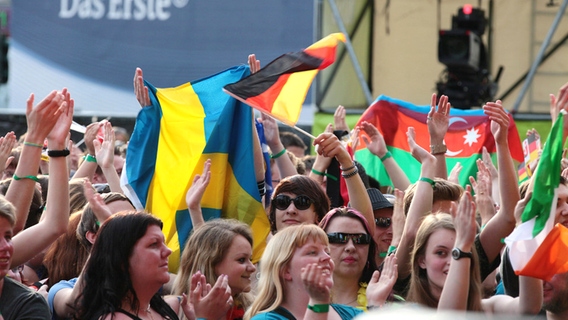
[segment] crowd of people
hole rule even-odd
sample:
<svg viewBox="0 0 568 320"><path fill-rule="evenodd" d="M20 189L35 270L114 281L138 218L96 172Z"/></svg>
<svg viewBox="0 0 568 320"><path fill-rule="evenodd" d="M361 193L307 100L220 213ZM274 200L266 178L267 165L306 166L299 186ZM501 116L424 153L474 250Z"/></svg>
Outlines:
<svg viewBox="0 0 568 320"><path fill-rule="evenodd" d="M405 174L405 166L392 157L380 131L367 121L354 128L347 127L344 107L338 106L332 123L313 142L316 155L306 155L308 147L295 133L280 133L276 120L263 114L259 120L272 156L269 164L255 164L256 168L272 167L271 184L258 174L259 194L269 197L264 203L271 230L260 262L253 263L253 232L250 226L240 221L222 218L205 221L201 211L201 198L209 185L211 160L206 162L202 174L194 177L185 197L194 229L184 245L177 274L168 272L168 258L172 252L165 243L161 221L149 212L137 211L121 189L120 180L129 134L105 120L87 125L82 147L69 139L75 101L67 90L54 91L37 103L33 93L26 104L27 132L19 138L11 131L0 137L0 231L5 235L0 242L0 319L318 319L351 319L371 312L386 319L389 310L422 308L476 314L526 315L533 319L568 319L568 273L555 274L550 281L505 273L510 264L503 240L519 225L518 211L523 209L531 195L530 182L520 188L515 165L508 147L509 118L500 100L482 106L488 116L497 151L496 164L486 152L477 161L478 173L465 188L458 184L459 169L447 171L444 138L448 129L451 104L447 97L432 95L427 123L431 146L429 151L416 143L414 128L408 128L407 137L411 154L421 164L420 178L413 184ZM354 158L350 143L360 138L369 150L381 160L393 184L391 195ZM568 161L564 161L555 220L568 228ZM135 70L134 93L142 108L151 104L141 69ZM552 119L563 110L568 111L568 82L551 99ZM251 72L259 71L260 63L252 54L248 59ZM564 119L564 140L568 134L568 119ZM270 193L265 193L267 183L274 185Z"/></svg>

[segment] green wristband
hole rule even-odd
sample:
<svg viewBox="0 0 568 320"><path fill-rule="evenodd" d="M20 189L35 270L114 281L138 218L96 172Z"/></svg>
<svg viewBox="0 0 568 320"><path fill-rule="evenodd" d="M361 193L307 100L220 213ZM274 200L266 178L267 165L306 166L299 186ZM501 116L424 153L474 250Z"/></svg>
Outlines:
<svg viewBox="0 0 568 320"><path fill-rule="evenodd" d="M338 181L337 177L334 176L327 173L321 172L316 170L312 168L311 172L312 172L317 175L321 176L325 176L335 181Z"/></svg>
<svg viewBox="0 0 568 320"><path fill-rule="evenodd" d="M36 182L39 182L39 178L38 180L37 176L30 175L26 176L20 177L14 174L13 177L13 179L17 181L20 180L24 179L28 179L32 180Z"/></svg>
<svg viewBox="0 0 568 320"><path fill-rule="evenodd" d="M393 245L389 246L387 253L388 251L388 255L389 254L396 251L397 247L395 246L391 246Z"/></svg>
<svg viewBox="0 0 568 320"><path fill-rule="evenodd" d="M283 155L286 151L285 147L284 149L276 154L271 155L271 159L276 159Z"/></svg>
<svg viewBox="0 0 568 320"><path fill-rule="evenodd" d="M83 160L88 161L86 162L91 162L96 163L97 161L96 162L96 157L90 154L85 154L87 155L83 156Z"/></svg>
<svg viewBox="0 0 568 320"><path fill-rule="evenodd" d="M313 305L308 305L307 308L312 311L316 313L325 313L329 312L329 304L317 304Z"/></svg>
<svg viewBox="0 0 568 320"><path fill-rule="evenodd" d="M435 181L429 178L424 177L420 177L419 180L420 181L428 183L432 186L433 190L435 187Z"/></svg>
<svg viewBox="0 0 568 320"><path fill-rule="evenodd" d="M391 152L389 151L387 151L387 152L384 156L379 159L383 162L389 158L393 157L392 156Z"/></svg>

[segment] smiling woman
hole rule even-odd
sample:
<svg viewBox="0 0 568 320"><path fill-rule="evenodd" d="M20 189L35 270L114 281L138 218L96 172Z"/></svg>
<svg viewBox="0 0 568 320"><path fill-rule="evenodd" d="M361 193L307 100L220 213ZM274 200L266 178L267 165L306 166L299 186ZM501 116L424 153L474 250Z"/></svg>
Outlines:
<svg viewBox="0 0 568 320"><path fill-rule="evenodd" d="M250 227L246 224L236 220L228 219L214 219L207 222L195 230L186 243L180 262L180 267L174 285L173 294L178 295L188 292L190 279L194 275L199 273L205 276L206 284L214 288L219 279L225 278L232 297L233 307L228 302L226 309L218 308L220 314L226 314L227 319L233 319L242 318L244 312L251 302L251 275L256 271L256 267L251 263L253 241ZM209 309L214 308L208 305Z"/></svg>

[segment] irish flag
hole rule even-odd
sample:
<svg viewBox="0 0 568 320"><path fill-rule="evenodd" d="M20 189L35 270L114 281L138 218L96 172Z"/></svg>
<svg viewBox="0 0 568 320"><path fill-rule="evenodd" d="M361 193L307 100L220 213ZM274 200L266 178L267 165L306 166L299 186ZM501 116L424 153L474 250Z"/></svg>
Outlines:
<svg viewBox="0 0 568 320"><path fill-rule="evenodd" d="M412 182L419 178L420 170L420 165L410 154L406 134L408 127L414 127L416 132L416 142L428 151L430 142L426 121L430 106L417 106L407 102L381 95L364 113L360 118L359 123L366 121L375 125L384 137L387 147ZM471 174L474 178L477 171L476 160L481 157L484 145L490 153L494 154L496 150L495 142L490 127L490 120L481 109L473 110L467 110L451 109L448 131L445 138L447 148L446 159L449 172L458 161L463 167L460 177L460 184L466 185ZM363 164L368 174L378 180L381 185L393 185L380 160L368 150L361 138L355 152L356 159ZM523 153L521 143L515 123L511 115L509 115L508 142L513 159L519 162L523 161Z"/></svg>
<svg viewBox="0 0 568 320"><path fill-rule="evenodd" d="M563 148L563 114L560 114L553 126L550 134L542 152L541 158L533 178L534 189L532 195L521 216L522 222L505 241L510 251L510 260L516 274L543 279L549 281L555 274L568 272L568 229L560 224L554 225L556 215L557 197L561 171L561 163Z"/></svg>
<svg viewBox="0 0 568 320"><path fill-rule="evenodd" d="M318 41L302 51L298 52L285 54L277 58L257 72L236 83L225 86L224 91L233 97L277 119L290 126L294 126L298 120L306 95L311 84L318 71L324 69L335 61L336 48L339 41L345 41L345 36L341 33L334 33Z"/></svg>

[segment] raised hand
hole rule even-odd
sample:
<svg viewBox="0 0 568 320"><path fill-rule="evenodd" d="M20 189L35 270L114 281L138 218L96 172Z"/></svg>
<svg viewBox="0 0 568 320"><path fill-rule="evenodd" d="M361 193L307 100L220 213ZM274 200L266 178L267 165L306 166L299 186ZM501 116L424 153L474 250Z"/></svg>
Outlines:
<svg viewBox="0 0 568 320"><path fill-rule="evenodd" d="M51 131L47 134L48 144L54 141L57 147L62 149L68 146L66 142L69 137L69 133L71 124L73 119L74 107L74 101L65 87L61 93L63 100L60 105L60 111L59 116Z"/></svg>
<svg viewBox="0 0 568 320"><path fill-rule="evenodd" d="M415 142L415 135L416 137L415 131L413 127L409 127L407 133L408 142L411 153L416 160L418 160L422 165L426 161L430 160L432 161L436 161L435 156L431 154Z"/></svg>
<svg viewBox="0 0 568 320"><path fill-rule="evenodd" d="M497 169L493 163L491 156L487 150L485 146L483 146L482 151L482 159L485 165L485 166L489 171L492 178L495 179L498 177L498 173Z"/></svg>
<svg viewBox="0 0 568 320"><path fill-rule="evenodd" d="M465 191L460 200L456 211L455 205L450 209L453 211L454 223L456 230L456 240L455 247L457 247L464 251L469 252L471 250L477 230L475 219L476 207L471 194L469 185L467 186Z"/></svg>
<svg viewBox="0 0 568 320"><path fill-rule="evenodd" d="M460 162L456 162L456 163L452 169L448 178L448 181L458 184L460 184L459 181L459 176L463 167Z"/></svg>
<svg viewBox="0 0 568 320"><path fill-rule="evenodd" d="M211 159L207 159L204 165L203 172L200 176L199 174L194 177L192 184L188 190L186 194L186 202L190 210L194 209L200 209L200 206L203 195L210 181L211 171L210 172L211 163Z"/></svg>
<svg viewBox="0 0 568 320"><path fill-rule="evenodd" d="M13 148L16 142L15 133L12 131L7 133L4 137L0 137L0 173L2 173L10 164L14 157L10 156Z"/></svg>
<svg viewBox="0 0 568 320"><path fill-rule="evenodd" d="M497 144L502 145L506 145L507 143L508 132L509 122L509 117L504 109L500 100L495 101L497 102L489 102L483 106L483 111L488 115L491 122L491 131Z"/></svg>
<svg viewBox="0 0 568 320"><path fill-rule="evenodd" d="M253 74L257 72L261 69L260 64L260 60L257 60L255 54L250 54L248 57L248 64L252 75Z"/></svg>
<svg viewBox="0 0 568 320"><path fill-rule="evenodd" d="M397 260L395 255L390 255L385 258L382 271L379 277L379 271L374 271L371 279L369 282L366 290L367 304L374 306L379 307L384 305L398 277L398 269Z"/></svg>
<svg viewBox="0 0 568 320"><path fill-rule="evenodd" d="M376 127L372 124L365 121L358 126L361 130L365 132L368 138L363 134L362 138L370 152L379 157L383 157L388 151L386 144L382 135Z"/></svg>
<svg viewBox="0 0 568 320"><path fill-rule="evenodd" d="M325 157L335 157L338 161L342 167L347 167L351 166L352 162L351 157L339 139L332 133L325 132L317 136L313 143L314 146L316 146L317 153Z"/></svg>
<svg viewBox="0 0 568 320"><path fill-rule="evenodd" d="M212 288L205 282L205 276L198 272L192 276L191 283L188 294L183 294L181 303L185 316L189 319L203 318L204 319L217 319L224 318L233 304L233 299L231 295L231 290L228 284L228 275L220 275Z"/></svg>
<svg viewBox="0 0 568 320"><path fill-rule="evenodd" d="M134 91L136 98L142 108L143 107L149 106L151 105L151 101L149 96L148 87L147 88L144 84L143 76L143 73L141 68L136 68L134 77L133 81Z"/></svg>
<svg viewBox="0 0 568 320"><path fill-rule="evenodd" d="M329 303L330 298L331 288L333 285L332 273L328 269L324 269L316 263L312 263L301 269L301 277L304 287L308 293L310 300L323 303Z"/></svg>
<svg viewBox="0 0 568 320"><path fill-rule="evenodd" d="M91 183L88 179L84 179L84 186L83 191L84 195L97 219L101 224L112 215L112 212L108 206L104 201L99 193L95 192L95 191Z"/></svg>
<svg viewBox="0 0 568 320"><path fill-rule="evenodd" d="M114 168L114 157L115 137L112 125L109 121L103 120L101 123L103 130L104 134L102 143L97 139L93 140L93 146L94 146L97 163L101 168Z"/></svg>
<svg viewBox="0 0 568 320"><path fill-rule="evenodd" d="M430 144L433 145L442 144L445 136L447 132L449 125L449 115L451 106L448 101L448 97L444 95L441 96L437 107L436 106L437 95L434 93L431 98L431 108L427 116L427 123L428 129L430 136Z"/></svg>
<svg viewBox="0 0 568 320"><path fill-rule="evenodd" d="M553 123L555 122L561 110L565 110L568 111L568 81L559 90L557 96L550 94L550 113Z"/></svg>
<svg viewBox="0 0 568 320"><path fill-rule="evenodd" d="M27 101L26 115L27 127L26 141L43 145L45 139L57 122L61 113L67 110L67 105L64 106L65 98L61 92L53 91L48 95L34 107L33 105L35 97L33 93L30 96Z"/></svg>
<svg viewBox="0 0 568 320"><path fill-rule="evenodd" d="M340 130L349 131L349 128L346 122L346 110L344 106L340 105L336 108L334 115L334 122L335 130Z"/></svg>

